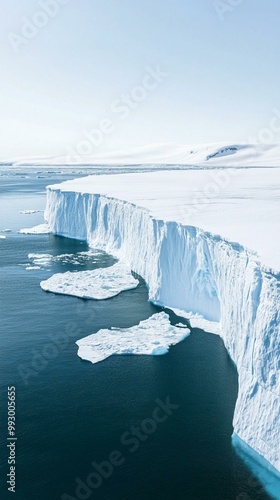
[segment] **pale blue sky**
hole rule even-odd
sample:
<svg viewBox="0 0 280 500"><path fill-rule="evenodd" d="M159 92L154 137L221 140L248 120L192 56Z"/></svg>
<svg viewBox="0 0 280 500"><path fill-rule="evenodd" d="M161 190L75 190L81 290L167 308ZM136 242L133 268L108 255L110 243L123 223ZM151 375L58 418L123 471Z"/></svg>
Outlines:
<svg viewBox="0 0 280 500"><path fill-rule="evenodd" d="M34 155L66 154L70 145L74 148L83 137L83 131L97 128L100 120L108 117L112 120L114 130L108 134L96 152L160 142L197 143L226 141L232 143L246 141L263 127L267 127L274 108L280 108L279 34L280 0L243 0L220 20L213 0L71 0L65 5L60 5L55 17L44 15L47 23L30 39L18 39L17 52L12 48L11 33L21 36L24 25L23 16L31 21L49 0L0 0L1 16L0 46L1 62L0 97L0 158ZM147 72L146 67L155 67L159 64L169 75L153 90L148 91L145 100L137 105L124 120L111 110L112 103L141 83ZM231 0L220 0L225 6L235 2ZM280 136L275 136L275 142L280 142Z"/></svg>

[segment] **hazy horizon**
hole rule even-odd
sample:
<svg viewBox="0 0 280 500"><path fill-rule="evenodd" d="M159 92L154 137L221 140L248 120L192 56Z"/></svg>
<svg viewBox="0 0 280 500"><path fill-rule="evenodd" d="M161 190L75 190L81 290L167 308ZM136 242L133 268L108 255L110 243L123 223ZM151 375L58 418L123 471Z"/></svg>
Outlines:
<svg viewBox="0 0 280 500"><path fill-rule="evenodd" d="M92 133L96 139L96 156L107 152L157 143L198 144L213 143L248 143L268 126L275 114L280 117L278 91L279 72L278 61L278 24L280 5L276 0L270 0L265 4L260 0L221 1L209 0L176 0L171 4L167 0L151 2L144 0L133 5L126 0L120 3L110 0L101 3L88 0L78 4L70 0L0 0L5 13L2 22L0 53L4 70L0 85L1 116L0 143L0 160L9 158L65 155ZM272 143L280 142L280 129L277 121ZM265 28L266 37L259 36Z"/></svg>

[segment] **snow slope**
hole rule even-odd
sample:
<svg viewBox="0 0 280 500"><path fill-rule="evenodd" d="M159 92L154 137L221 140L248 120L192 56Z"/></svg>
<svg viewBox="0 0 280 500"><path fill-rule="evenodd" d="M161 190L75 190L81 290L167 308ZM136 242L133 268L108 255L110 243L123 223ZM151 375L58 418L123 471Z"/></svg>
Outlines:
<svg viewBox="0 0 280 500"><path fill-rule="evenodd" d="M239 175L230 175L228 170L223 170L224 177L215 177L218 171L207 172L191 170L105 176L91 176L48 188L45 216L52 231L61 235L87 240L92 246L106 250L127 262L130 267L145 279L149 287L149 298L155 303L192 312L216 323L230 355L236 364L239 376L239 391L233 422L235 435L280 472L280 395L279 367L280 363L280 305L279 215L279 168L239 170ZM204 194L208 185L206 202L198 201L199 192Z"/></svg>
<svg viewBox="0 0 280 500"><path fill-rule="evenodd" d="M91 154L79 154L79 147L62 156L55 156L47 158L41 157L9 160L7 164L15 166L24 166L77 165L137 165L141 164L174 165L230 166L280 166L280 144L228 144L224 143L184 145L178 144L164 144L158 143L136 148L108 153L100 154L93 145L89 143ZM85 143L84 138L80 139Z"/></svg>

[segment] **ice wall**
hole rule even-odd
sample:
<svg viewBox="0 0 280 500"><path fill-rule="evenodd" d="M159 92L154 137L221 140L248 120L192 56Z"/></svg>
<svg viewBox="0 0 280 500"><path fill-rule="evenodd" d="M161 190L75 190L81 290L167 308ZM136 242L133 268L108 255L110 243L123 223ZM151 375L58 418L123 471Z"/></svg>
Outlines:
<svg viewBox="0 0 280 500"><path fill-rule="evenodd" d="M257 261L255 255L242 247L194 227L154 219L147 210L126 202L100 195L64 192L57 188L48 188L45 216L53 233L85 240L91 245L114 254L127 262L131 268L145 279L149 288L149 298L155 303L201 314L208 320L220 322L222 337L230 355L237 366L239 377L239 393L233 421L234 431L243 441L264 458L280 472L280 381L279 377L280 357L279 345L280 319L279 307L280 291L280 276L261 266Z"/></svg>

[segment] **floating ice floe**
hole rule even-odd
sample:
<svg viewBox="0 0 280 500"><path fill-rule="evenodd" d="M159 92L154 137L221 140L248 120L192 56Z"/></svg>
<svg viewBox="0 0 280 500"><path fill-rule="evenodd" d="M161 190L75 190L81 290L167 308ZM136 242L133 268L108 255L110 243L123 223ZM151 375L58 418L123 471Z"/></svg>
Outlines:
<svg viewBox="0 0 280 500"><path fill-rule="evenodd" d="M50 227L46 224L40 224L31 228L24 228L19 231L19 233L26 234L48 234L51 232Z"/></svg>
<svg viewBox="0 0 280 500"><path fill-rule="evenodd" d="M28 258L33 261L33 264L43 266L50 266L54 262L58 262L64 264L70 264L81 265L88 264L88 262L94 263L99 261L100 257L104 256L104 252L96 250L90 250L75 253L74 254L70 253L55 255L44 253L29 253Z"/></svg>
<svg viewBox="0 0 280 500"><path fill-rule="evenodd" d="M6 236L2 235L0 235L0 239L6 239Z"/></svg>
<svg viewBox="0 0 280 500"><path fill-rule="evenodd" d="M29 265L35 267L38 269L51 267L52 264L59 263L63 265L69 265L82 266L99 262L101 258L103 258L105 252L99 250L89 249L91 250L74 253L70 253L54 255L46 253L29 253L27 258L31 261Z"/></svg>
<svg viewBox="0 0 280 500"><path fill-rule="evenodd" d="M113 297L123 291L135 288L138 286L139 281L133 277L129 268L124 263L118 263L110 267L86 271L74 272L69 272L55 274L47 280L41 282L40 285L43 290L59 294L71 295L82 298L101 300Z"/></svg>
<svg viewBox="0 0 280 500"><path fill-rule="evenodd" d="M114 354L162 355L167 353L170 346L177 344L189 336L190 332L188 328L177 327L170 324L169 317L166 313L162 312L154 315L135 326L125 329L118 328L106 329L101 329L95 334L90 335L77 341L78 348L78 356L83 359L95 363L101 361Z"/></svg>
<svg viewBox="0 0 280 500"><path fill-rule="evenodd" d="M29 253L28 256L29 259L34 260L40 260L40 264L43 261L49 261L56 257L51 254L43 253Z"/></svg>
<svg viewBox="0 0 280 500"><path fill-rule="evenodd" d="M4 229L0 231L2 233L9 233L13 231L10 229Z"/></svg>
<svg viewBox="0 0 280 500"><path fill-rule="evenodd" d="M41 212L43 212L43 210L25 210L18 212L21 214L26 214L30 215L28 214L33 214Z"/></svg>

